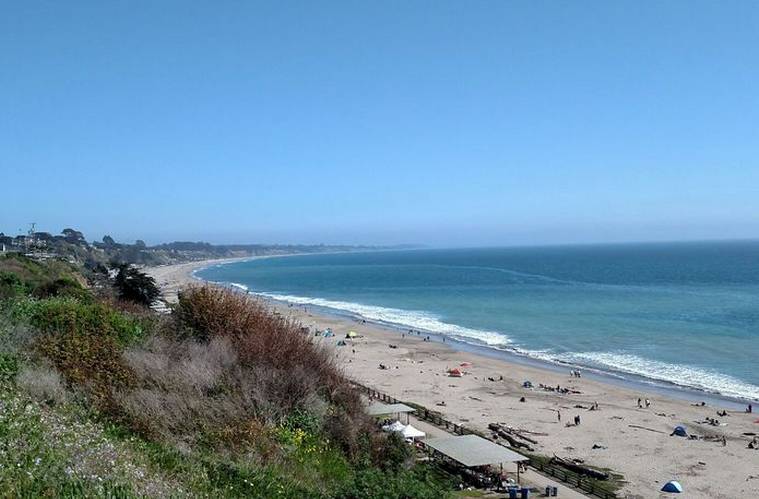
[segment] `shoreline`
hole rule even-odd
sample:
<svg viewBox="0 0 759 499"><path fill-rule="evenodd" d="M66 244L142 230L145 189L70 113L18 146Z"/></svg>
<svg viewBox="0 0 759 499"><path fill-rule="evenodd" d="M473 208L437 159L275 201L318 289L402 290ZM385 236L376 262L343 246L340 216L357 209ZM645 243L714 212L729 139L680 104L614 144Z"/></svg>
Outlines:
<svg viewBox="0 0 759 499"><path fill-rule="evenodd" d="M348 313L309 306L287 304L253 294L280 312L312 328L332 328L336 337L316 339L334 350L337 359L349 377L403 400L413 401L442 412L449 420L486 431L489 422L503 422L538 433L536 450L542 454L583 459L587 463L621 472L629 483L621 492L621 497L657 497L661 486L668 480L680 479L689 497L735 497L741 495L759 495L759 452L745 448L751 438L743 433L759 433L759 424L752 423L758 415L743 414L737 401L677 387L661 388L636 381L614 380L608 375L592 373L582 367L583 378L569 377L569 367L523 356L451 340L425 341L432 333L410 334L392 325L370 323ZM199 269L234 260L215 260L148 269L150 274L158 273L161 287L168 285L174 289L204 281L193 274ZM668 436L675 425L684 425L690 433L706 438L691 440ZM465 362L471 362L463 378L449 378L444 371ZM725 423L719 426L702 424L706 417L718 417L716 411L729 409L729 416L718 418ZM362 337L348 341L346 348L335 346L348 330L355 330ZM556 419L560 413L564 422L579 414L584 422L579 426L567 426ZM540 384L565 388L578 392L565 394L539 389ZM651 399L651 408L637 408L636 398ZM523 380L531 380L535 389L522 388ZM597 401L601 410L587 411ZM725 436L727 447L715 441ZM708 403L703 407L693 403L702 400ZM388 370L377 369L379 364L387 365Z"/></svg>
<svg viewBox="0 0 759 499"><path fill-rule="evenodd" d="M636 373L577 364L557 359L542 358L515 347L501 347L482 344L473 341L442 334L435 331L418 328L409 329L408 325L369 319L353 311L310 303L293 303L284 298L274 297L268 294L249 290L246 286L235 283L209 281L195 276L197 272L218 264L234 263L261 258L296 256L292 255L270 255L258 257L231 259L226 261L213 260L207 265L200 266L191 272L191 277L197 282L206 282L232 288L237 291L245 292L270 304L280 304L307 307L323 315L352 320L361 320L392 331L402 332L410 330L419 331L437 341L446 343L457 349L502 360L506 362L518 363L559 372L566 372L572 369L580 370L585 375L592 379L630 389L668 396L691 402L699 402L704 401L711 404L721 404L730 409L739 410L745 408L748 403L759 405L759 398L753 398L727 394L699 387L686 385L665 379L645 376Z"/></svg>
<svg viewBox="0 0 759 499"><path fill-rule="evenodd" d="M756 405L759 401L730 396L669 381L645 377L629 373L611 371L555 360L542 359L512 348L501 348L477 344L431 331L419 329L422 334L430 337L432 341L448 345L451 349L489 357L494 359L552 371L558 373L565 373L571 370L580 370L582 375L589 379L647 393L668 396L689 402L700 402L704 401L708 404L722 404L728 409L743 410L749 402ZM398 334L402 334L410 329L403 325L365 319L359 315L349 311L316 305L304 305L318 315L353 321L362 321ZM274 306L289 306L291 303L286 300L274 298L247 290L247 294ZM239 292L246 292L236 286L225 283L208 281L194 276L197 281L231 288ZM303 304L292 304L302 308Z"/></svg>

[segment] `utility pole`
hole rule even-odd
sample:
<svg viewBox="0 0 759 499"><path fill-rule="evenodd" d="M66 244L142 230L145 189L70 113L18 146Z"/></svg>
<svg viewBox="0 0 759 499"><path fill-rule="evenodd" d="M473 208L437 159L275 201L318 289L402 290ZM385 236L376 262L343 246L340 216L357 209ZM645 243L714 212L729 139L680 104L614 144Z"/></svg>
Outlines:
<svg viewBox="0 0 759 499"><path fill-rule="evenodd" d="M26 247L27 253L29 253L31 247L32 249L35 245L35 240L34 235L36 226L36 222L33 222L29 223L29 227L30 226L27 237L25 243L26 243Z"/></svg>

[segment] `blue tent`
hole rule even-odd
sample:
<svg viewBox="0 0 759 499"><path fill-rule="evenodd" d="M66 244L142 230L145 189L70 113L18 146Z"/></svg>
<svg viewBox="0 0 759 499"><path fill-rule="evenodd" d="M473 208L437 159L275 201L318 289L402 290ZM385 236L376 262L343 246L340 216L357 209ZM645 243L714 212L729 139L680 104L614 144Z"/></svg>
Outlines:
<svg viewBox="0 0 759 499"><path fill-rule="evenodd" d="M687 437L687 433L686 429L682 426L676 426L673 431L674 432L670 435L675 435L683 437Z"/></svg>
<svg viewBox="0 0 759 499"><path fill-rule="evenodd" d="M684 492L682 487L678 481L668 481L664 486L661 490L661 491L665 492L676 493L680 493Z"/></svg>

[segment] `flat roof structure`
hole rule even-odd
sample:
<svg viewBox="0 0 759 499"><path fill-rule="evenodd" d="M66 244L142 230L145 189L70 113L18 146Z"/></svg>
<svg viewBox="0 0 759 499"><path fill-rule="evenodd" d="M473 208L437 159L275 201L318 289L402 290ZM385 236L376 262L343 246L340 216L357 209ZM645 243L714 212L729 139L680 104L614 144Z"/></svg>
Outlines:
<svg viewBox="0 0 759 499"><path fill-rule="evenodd" d="M467 435L430 439L425 442L427 446L467 467L481 466L517 462L528 461L528 458L509 449L476 435L469 434Z"/></svg>
<svg viewBox="0 0 759 499"><path fill-rule="evenodd" d="M392 414L407 413L415 412L417 410L413 408L401 403L396 404L392 404L374 403L367 408L367 413L370 415L375 416Z"/></svg>

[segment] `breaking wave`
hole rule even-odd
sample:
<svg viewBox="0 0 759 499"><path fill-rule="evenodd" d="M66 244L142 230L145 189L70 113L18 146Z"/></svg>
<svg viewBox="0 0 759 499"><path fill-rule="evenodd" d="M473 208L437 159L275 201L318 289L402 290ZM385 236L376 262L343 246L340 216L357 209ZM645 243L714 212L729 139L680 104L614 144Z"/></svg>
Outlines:
<svg viewBox="0 0 759 499"><path fill-rule="evenodd" d="M505 335L501 333L470 328L444 322L437 317L427 312L406 310L348 302L262 292L255 292L256 295L300 305L309 305L340 310L359 316L367 320L417 330L421 330L464 340L473 340L491 346L505 346L511 343L510 339Z"/></svg>
<svg viewBox="0 0 759 499"><path fill-rule="evenodd" d="M560 353L547 350L527 350L513 344L508 336L499 332L475 329L444 322L438 317L428 312L376 306L350 302L265 292L252 292L246 285L232 282L226 284L242 291L275 300L300 305L307 305L327 308L347 313L370 321L408 329L420 330L453 338L462 341L510 351L520 355L544 361L587 368L617 376L632 375L640 378L737 398L759 400L759 386L753 385L734 377L712 370L648 359L631 354L608 352L578 352Z"/></svg>
<svg viewBox="0 0 759 499"><path fill-rule="evenodd" d="M248 292L249 290L248 286L247 286L243 284L231 282L230 284L229 282L229 286L231 286L241 290L245 292Z"/></svg>
<svg viewBox="0 0 759 499"><path fill-rule="evenodd" d="M759 399L759 386L752 385L734 377L712 370L648 359L631 354L606 352L582 352L557 355L557 359L562 361L601 369L605 371L615 371L713 393L717 393L726 396L750 399Z"/></svg>

